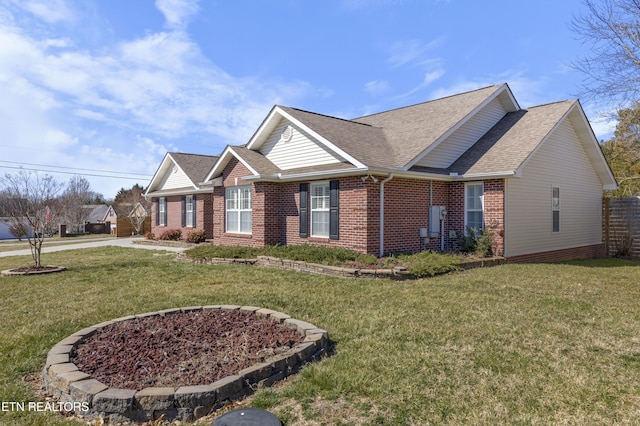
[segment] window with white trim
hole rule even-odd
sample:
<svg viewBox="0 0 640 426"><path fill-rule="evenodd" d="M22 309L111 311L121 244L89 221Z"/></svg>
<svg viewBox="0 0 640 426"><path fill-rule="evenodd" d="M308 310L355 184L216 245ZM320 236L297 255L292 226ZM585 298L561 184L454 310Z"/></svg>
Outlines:
<svg viewBox="0 0 640 426"><path fill-rule="evenodd" d="M226 189L226 232L250 234L252 231L252 215L251 190L251 186L241 186Z"/></svg>
<svg viewBox="0 0 640 426"><path fill-rule="evenodd" d="M483 206L484 202L484 184L482 183L467 183L465 186L465 234L467 233L467 229L471 229L482 230L484 227Z"/></svg>
<svg viewBox="0 0 640 426"><path fill-rule="evenodd" d="M161 226L166 226L167 222L166 207L166 199L165 197L161 197L158 204L159 212L158 218L159 222L158 225Z"/></svg>
<svg viewBox="0 0 640 426"><path fill-rule="evenodd" d="M552 215L552 232L556 233L560 232L560 188L556 186L553 186L552 189L551 205Z"/></svg>
<svg viewBox="0 0 640 426"><path fill-rule="evenodd" d="M188 227L193 227L195 226L194 221L194 217L193 213L194 207L194 202L193 198L195 198L191 195L187 195L185 199L185 226Z"/></svg>
<svg viewBox="0 0 640 426"><path fill-rule="evenodd" d="M328 181L326 182L311 183L311 237L329 237L330 227L330 185Z"/></svg>

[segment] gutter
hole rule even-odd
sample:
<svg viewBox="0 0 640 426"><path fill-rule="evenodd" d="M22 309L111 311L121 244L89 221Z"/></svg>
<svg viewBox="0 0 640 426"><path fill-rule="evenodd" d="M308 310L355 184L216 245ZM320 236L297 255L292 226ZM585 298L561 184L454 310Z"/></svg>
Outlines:
<svg viewBox="0 0 640 426"><path fill-rule="evenodd" d="M380 183L380 217L379 224L380 222L379 237L379 257L382 257L384 254L384 184L390 181L394 177L394 173L390 173L389 176Z"/></svg>

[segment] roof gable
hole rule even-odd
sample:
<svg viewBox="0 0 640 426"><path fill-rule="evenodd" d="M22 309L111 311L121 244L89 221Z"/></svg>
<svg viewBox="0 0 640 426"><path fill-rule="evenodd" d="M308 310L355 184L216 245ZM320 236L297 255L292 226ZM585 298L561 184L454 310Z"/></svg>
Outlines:
<svg viewBox="0 0 640 426"><path fill-rule="evenodd" d="M397 168L407 170L421 159L494 99L500 96L506 111L513 111L520 109L506 84L492 86L415 105L354 119L353 121L381 128L394 157Z"/></svg>
<svg viewBox="0 0 640 426"><path fill-rule="evenodd" d="M159 191L174 190L194 191L199 189L208 172L219 157L213 156L182 153L167 153L153 177L147 189L146 194Z"/></svg>

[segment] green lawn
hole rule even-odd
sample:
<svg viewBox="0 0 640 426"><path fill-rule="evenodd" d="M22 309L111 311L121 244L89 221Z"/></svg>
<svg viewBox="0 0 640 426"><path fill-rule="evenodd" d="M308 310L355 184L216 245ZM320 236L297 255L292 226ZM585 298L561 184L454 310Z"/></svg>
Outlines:
<svg viewBox="0 0 640 426"><path fill-rule="evenodd" d="M560 264L506 265L414 281L352 280L238 266L213 266L174 262L174 253L110 247L101 249L43 254L43 263L68 266L67 272L47 276L0 277L0 401L37 401L26 378L40 374L48 350L61 339L82 328L120 316L173 307L214 304L254 305L277 310L327 329L335 345L335 355L311 365L275 388L259 390L248 403L275 412L286 425L359 424L419 425L440 424L640 424L640 263L617 260L583 261ZM75 425L84 424L41 413L0 412L1 425ZM0 258L0 270L23 265L29 258Z"/></svg>

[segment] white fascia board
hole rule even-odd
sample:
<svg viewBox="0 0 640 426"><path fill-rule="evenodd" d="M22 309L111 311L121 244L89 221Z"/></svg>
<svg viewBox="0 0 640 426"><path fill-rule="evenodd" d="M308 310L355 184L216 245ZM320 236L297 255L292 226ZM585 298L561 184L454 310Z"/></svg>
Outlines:
<svg viewBox="0 0 640 426"><path fill-rule="evenodd" d="M204 182L211 180L211 178L222 171L232 157L235 158L245 166L253 175L259 175L247 162L234 152L232 146L227 146L224 150L220 157L206 177Z"/></svg>
<svg viewBox="0 0 640 426"><path fill-rule="evenodd" d="M273 121L278 119L274 117L277 113L277 112L282 110L278 106L274 106L258 128L247 144L246 147L249 149L257 150L264 142L270 133L277 123Z"/></svg>
<svg viewBox="0 0 640 426"><path fill-rule="evenodd" d="M150 190L157 184L157 180L161 180L167 172L171 170L172 167L178 167L179 171L185 175L195 190L198 188L198 185L189 179L188 176L180 166L176 162L171 155L171 153L167 152L151 180L148 186L147 191L142 195L146 197L146 196L151 193ZM172 166L168 165L170 161L174 165Z"/></svg>
<svg viewBox="0 0 640 426"><path fill-rule="evenodd" d="M510 99L514 102L514 106L519 109L519 106L516 101L507 84L505 83L500 87L494 93L474 109L456 124L447 131L433 143L419 154L402 168L403 171L407 171L437 147L453 133L457 130L475 115L482 109L506 90Z"/></svg>
<svg viewBox="0 0 640 426"><path fill-rule="evenodd" d="M591 145L584 147L588 154L591 153L597 158L594 159L600 163L600 168L594 163L594 167L602 173L604 173L609 180L609 182L603 182L603 186L605 190L613 190L618 189L617 182L605 157L600 146L596 136L584 111L579 100L578 99L570 111L571 112L575 109L579 115L581 124ZM591 158L591 154L587 156Z"/></svg>
<svg viewBox="0 0 640 426"><path fill-rule="evenodd" d="M189 188L180 188L173 190L164 190L149 192L144 195L145 199L163 197L179 195L202 194L209 193L213 193L213 188L199 188L193 190Z"/></svg>

